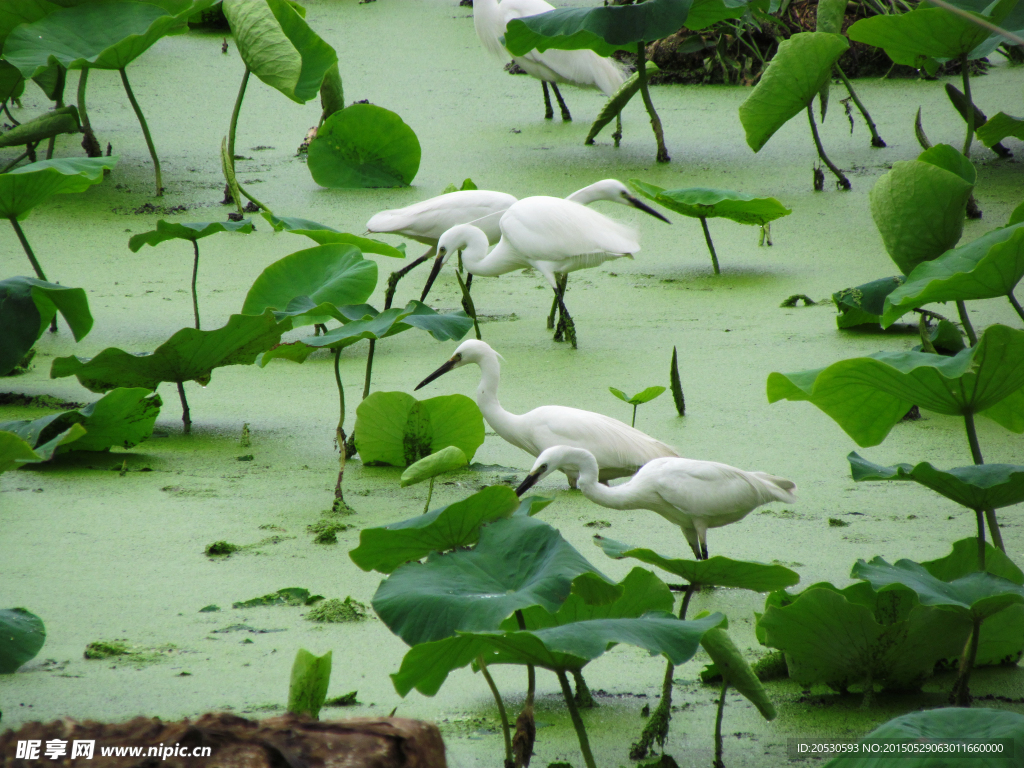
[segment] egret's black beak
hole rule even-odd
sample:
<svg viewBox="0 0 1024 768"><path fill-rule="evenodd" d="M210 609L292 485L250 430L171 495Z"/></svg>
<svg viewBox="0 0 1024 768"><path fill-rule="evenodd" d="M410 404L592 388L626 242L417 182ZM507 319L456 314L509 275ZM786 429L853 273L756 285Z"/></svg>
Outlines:
<svg viewBox="0 0 1024 768"><path fill-rule="evenodd" d="M671 223L667 218L637 198L632 196L627 196L630 205L651 215L667 223Z"/></svg>
<svg viewBox="0 0 1024 768"><path fill-rule="evenodd" d="M455 356L447 361L436 370L417 385L414 389L415 391L423 387L453 369L458 361Z"/></svg>
<svg viewBox="0 0 1024 768"><path fill-rule="evenodd" d="M420 302L425 302L427 296L431 288L443 265L443 258L440 254L434 258L435 260L421 294Z"/></svg>
<svg viewBox="0 0 1024 768"><path fill-rule="evenodd" d="M540 470L529 474L517 488L515 492L518 497L520 497L537 483L541 475Z"/></svg>

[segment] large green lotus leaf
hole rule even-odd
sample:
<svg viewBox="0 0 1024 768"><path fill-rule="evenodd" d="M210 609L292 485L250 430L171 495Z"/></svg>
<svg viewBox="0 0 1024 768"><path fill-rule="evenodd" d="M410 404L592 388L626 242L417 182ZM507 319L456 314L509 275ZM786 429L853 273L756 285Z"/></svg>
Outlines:
<svg viewBox="0 0 1024 768"><path fill-rule="evenodd" d="M505 47L515 56L521 56L534 49L544 51L550 48L571 50L590 49L602 56L608 56L618 49L635 51L637 43L653 41L675 33L686 23L692 0L648 0L634 5L608 6L589 8L562 8L523 18L514 19L508 23L505 35Z"/></svg>
<svg viewBox="0 0 1024 768"><path fill-rule="evenodd" d="M949 582L942 581L934 577L920 564L904 558L891 565L879 556L868 562L859 559L851 571L851 577L866 580L877 591L906 588L914 591L922 604L969 615L975 619L984 619L1014 604L1024 604L1024 587L998 576L985 572L976 572Z"/></svg>
<svg viewBox="0 0 1024 768"><path fill-rule="evenodd" d="M672 613L674 601L671 591L654 573L638 566L631 570L609 595L610 600L595 600L588 587L595 586L606 589L608 584L591 573L583 573L574 580L572 592L556 612L552 613L537 605L522 609L521 613L524 621L525 629L532 630L597 619L637 618L652 611ZM520 629L516 616L511 616L504 621L500 628L507 631Z"/></svg>
<svg viewBox="0 0 1024 768"><path fill-rule="evenodd" d="M92 451L104 451L116 446L128 449L146 440L151 434L162 403L160 397L146 388L119 388L111 391L99 400L80 410L63 411L33 420L0 422L0 430L13 432L37 450L79 423L87 433L73 442L65 440L55 446L55 453L83 450Z"/></svg>
<svg viewBox="0 0 1024 768"><path fill-rule="evenodd" d="M628 643L667 656L674 665L690 660L700 646L700 640L709 629L725 623L725 617L720 612L696 621L681 621L668 614L655 612L641 618L607 619L580 622L533 631L513 631L502 634L488 633L461 633L454 637L415 646L406 655L398 672L391 675L396 690L403 696L414 688L425 695L435 695L451 671L466 666L483 655L488 664L501 663L537 666L555 671L578 670L616 643Z"/></svg>
<svg viewBox="0 0 1024 768"><path fill-rule="evenodd" d="M1024 716L1004 710L956 707L913 712L888 721L865 736L861 741L884 745L907 741L930 743L964 740L971 742L992 742L998 739L1013 740L1015 758L1009 761L1005 754L983 753L972 755L970 760L954 759L940 753L926 753L919 756L879 752L848 755L831 760L823 768L942 768L953 765L968 765L972 768L1005 768L1017 760L1016 756L1024 753Z"/></svg>
<svg viewBox="0 0 1024 768"><path fill-rule="evenodd" d="M859 20L848 28L847 33L852 40L884 49L886 53L895 63L925 69L934 75L939 63L935 59L956 59L971 52L992 34L987 28L940 8L918 8L907 13L876 16ZM993 7L990 15L972 14L980 19L997 25L1012 9L1017 0L1001 0Z"/></svg>
<svg viewBox="0 0 1024 768"><path fill-rule="evenodd" d="M166 241L174 239L181 239L193 242L220 232L239 232L245 234L251 233L254 229L251 220L214 222L200 222L182 223L159 220L156 229L133 236L129 239L129 247L132 252L137 252L145 245L155 246Z"/></svg>
<svg viewBox="0 0 1024 768"><path fill-rule="evenodd" d="M327 118L319 128L317 135L308 147L308 166L314 181L322 186L332 188L400 187L409 186L420 166L421 148L415 132L395 113L373 104L353 104Z"/></svg>
<svg viewBox="0 0 1024 768"><path fill-rule="evenodd" d="M290 329L290 321L278 323L270 310L259 316L232 315L226 325L219 329L207 331L190 328L180 330L150 354L135 355L116 348L108 348L90 360L72 356L56 358L51 367L51 379L75 375L82 385L94 392L103 392L119 387L142 387L154 391L161 382L176 382L195 381L204 386L209 383L214 369L222 366L252 364L258 354L279 342L282 333Z"/></svg>
<svg viewBox="0 0 1024 768"><path fill-rule="evenodd" d="M982 568L978 558L978 544L976 536L954 541L950 554L932 561L925 561L920 564L933 576L942 581L951 581L977 571L983 570L1008 580L1015 584L1024 585L1024 573L1005 553L986 542L985 568Z"/></svg>
<svg viewBox="0 0 1024 768"><path fill-rule="evenodd" d="M0 335L0 376L5 375L16 367L42 334L58 310L72 331L77 342L91 330L93 319L89 310L87 296L83 289L63 286L28 277L15 277L0 281L0 328L5 329Z"/></svg>
<svg viewBox="0 0 1024 768"><path fill-rule="evenodd" d="M29 24L38 20L51 13L60 9L60 5L44 0L19 0L15 2L0 3L0 50L2 50L7 37L13 29L21 24Z"/></svg>
<svg viewBox="0 0 1024 768"><path fill-rule="evenodd" d="M756 198L750 195L727 190L695 187L668 190L631 178L630 185L646 197L673 211L695 218L726 218L741 224L762 226L792 212L774 198Z"/></svg>
<svg viewBox="0 0 1024 768"><path fill-rule="evenodd" d="M356 246L364 253L374 253L396 258L402 258L406 256L404 243L397 247L391 246L381 241L338 231L325 225L307 219L292 217L278 217L271 213L263 210L262 215L277 232L284 231L306 236L321 245L332 244L348 244Z"/></svg>
<svg viewBox="0 0 1024 768"><path fill-rule="evenodd" d="M994 230L964 246L948 251L934 260L922 262L908 275L906 283L895 290L886 299L882 323L886 328L908 311L929 303L993 298L1008 295L1024 275L1024 222Z"/></svg>
<svg viewBox="0 0 1024 768"><path fill-rule="evenodd" d="M928 158L923 155L914 161L899 161L879 179L869 194L872 216L881 235L887 252L904 274L909 274L919 263L936 258L956 245L962 234L967 200L973 188L973 178L965 178L950 167L950 163L936 163L937 156L934 152ZM960 154L947 145L938 145L928 152L941 148L945 151Z"/></svg>
<svg viewBox="0 0 1024 768"><path fill-rule="evenodd" d="M27 463L34 463L47 460L47 457L38 453L22 438L11 432L0 430L0 473L17 469ZM79 428L83 435L85 430Z"/></svg>
<svg viewBox="0 0 1024 768"><path fill-rule="evenodd" d="M60 193L76 193L84 191L89 187L102 181L104 169L113 168L119 158L115 156L99 158L65 158L45 160L18 167L0 176L0 217L24 219L33 208L53 195Z"/></svg>
<svg viewBox="0 0 1024 768"><path fill-rule="evenodd" d="M9 674L14 672L22 665L36 656L44 644L46 636L44 624L39 617L22 608L0 609L0 674Z"/></svg>
<svg viewBox="0 0 1024 768"><path fill-rule="evenodd" d="M400 487L405 487L429 480L439 475L466 467L469 463L465 454L460 448L452 445L433 453L409 466L403 473L400 479Z"/></svg>
<svg viewBox="0 0 1024 768"><path fill-rule="evenodd" d="M754 8L768 14L771 3L767 0L693 0L684 25L687 29L698 31L724 20L740 18Z"/></svg>
<svg viewBox="0 0 1024 768"><path fill-rule="evenodd" d="M20 98L24 91L25 80L17 69L7 62L0 60L0 103L15 99ZM0 41L0 50L2 50L2 41Z"/></svg>
<svg viewBox="0 0 1024 768"><path fill-rule="evenodd" d="M904 283L905 277L900 275L876 280L851 288L843 289L832 294L832 298L839 312L837 316L837 326L842 329L865 324L880 324L886 297Z"/></svg>
<svg viewBox="0 0 1024 768"><path fill-rule="evenodd" d="M1011 136L1018 139L1024 140L1024 118L1013 117L1003 112L999 112L982 125L978 127L976 132L979 139L986 147L991 147L1005 138Z"/></svg>
<svg viewBox="0 0 1024 768"><path fill-rule="evenodd" d="M294 316L292 322L294 327L324 322L337 315L321 304L340 306L366 302L376 286L379 271L374 261L364 259L358 248L352 245L332 244L319 246L295 252L269 265L255 280L248 292L241 311L245 315L258 315L269 309L288 312L291 301L303 296L308 304L302 304L302 313Z"/></svg>
<svg viewBox="0 0 1024 768"><path fill-rule="evenodd" d="M942 471L926 461L913 466L904 463L888 467L872 463L862 458L854 451L848 455L854 480L913 480L970 509L995 509L1024 502L1024 466L1007 464L970 465Z"/></svg>
<svg viewBox="0 0 1024 768"><path fill-rule="evenodd" d="M802 32L781 43L760 80L738 110L748 145L757 153L789 119L807 108L813 98L829 80L833 66L841 54L848 49L849 43L844 36L825 32Z"/></svg>
<svg viewBox="0 0 1024 768"><path fill-rule="evenodd" d="M33 119L24 122L12 129L0 134L0 148L25 145L31 143L37 143L65 133L78 133L81 129L77 108L73 106L67 106L47 112ZM0 102L7 101L3 96L4 88L2 62L0 62Z"/></svg>
<svg viewBox="0 0 1024 768"><path fill-rule="evenodd" d="M417 561L434 551L440 552L472 546L477 542L481 526L495 520L511 516L520 504L512 490L505 486L489 486L463 500L408 520L382 527L366 528L360 531L360 545L348 553L357 566L366 571L373 570L389 574L405 562Z"/></svg>
<svg viewBox="0 0 1024 768"><path fill-rule="evenodd" d="M516 516L494 522L481 528L476 548L443 554L431 553L424 564L412 563L398 568L381 584L373 598L373 607L385 624L408 644L413 645L452 636L458 631L494 630L516 610L539 604L553 614L569 595L573 580L583 572L597 572L586 559L562 538L556 529L533 517Z"/></svg>
<svg viewBox="0 0 1024 768"><path fill-rule="evenodd" d="M842 26L845 18L846 4L843 0L820 0L817 6L815 31L842 34Z"/></svg>
<svg viewBox="0 0 1024 768"><path fill-rule="evenodd" d="M862 447L878 445L914 404L939 413L959 416L966 412L981 413L1014 432L1024 432L1024 369L1024 332L1001 325L994 325L987 328L976 346L949 357L920 352L876 353L870 356L839 361L826 368L789 374L773 373L768 376L767 393L770 404L783 399L810 401L836 421L842 429ZM1005 399L1012 407L1001 404Z"/></svg>
<svg viewBox="0 0 1024 768"><path fill-rule="evenodd" d="M649 549L638 548L596 535L593 540L608 556L617 559L629 557L661 568L694 584L748 589L759 592L766 592L784 589L799 583L799 574L781 565L769 565L756 562L733 560L719 555L702 561L667 558Z"/></svg>
<svg viewBox="0 0 1024 768"><path fill-rule="evenodd" d="M768 646L784 651L791 678L803 684L825 683L839 690L869 680L894 689L915 689L930 675L937 661L961 653L970 627L951 619L948 613L918 605L906 611L906 600L896 616L881 616L877 621L875 609L850 599L851 588L840 591L830 585L818 585L806 589L789 605L768 605L758 624Z"/></svg>
<svg viewBox="0 0 1024 768"><path fill-rule="evenodd" d="M458 447L470 461L484 440L484 426L481 411L470 398L462 395L441 396L420 401L405 392L374 392L358 405L354 432L357 449L364 463L407 466L448 446Z"/></svg>
<svg viewBox="0 0 1024 768"><path fill-rule="evenodd" d="M189 15L213 4L213 0L164 0L162 5L128 0L111 0L85 3L78 6L60 9L32 23L17 27L8 37L4 46L4 57L27 78L40 74L56 61L68 69L94 68L115 70L124 68L162 37L187 31L187 19Z"/></svg>
<svg viewBox="0 0 1024 768"><path fill-rule="evenodd" d="M295 102L302 104L317 96L326 73L337 64L337 55L334 49L316 34L287 0L224 0L222 8L232 30L239 53L249 70L265 83L276 89Z"/></svg>
<svg viewBox="0 0 1024 768"><path fill-rule="evenodd" d="M720 628L714 628L707 631L702 638L701 644L707 652L718 671L729 685L752 702L765 719L772 720L776 717L777 713L763 686L726 631Z"/></svg>
<svg viewBox="0 0 1024 768"><path fill-rule="evenodd" d="M1024 36L1024 4L1018 2L1012 9L998 24L1001 29L1014 33L1019 37ZM967 55L970 60L987 56L1003 43L1008 43L1007 39L998 33L993 33ZM962 10L982 15L987 11L992 4L992 0L955 0L947 3ZM926 3L925 7L935 4Z"/></svg>

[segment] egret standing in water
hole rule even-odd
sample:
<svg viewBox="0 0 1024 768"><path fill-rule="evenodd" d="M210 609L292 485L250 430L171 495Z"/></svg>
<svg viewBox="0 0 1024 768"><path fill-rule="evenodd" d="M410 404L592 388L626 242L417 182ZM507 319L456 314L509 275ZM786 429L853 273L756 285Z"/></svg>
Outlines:
<svg viewBox="0 0 1024 768"><path fill-rule="evenodd" d="M571 115L555 83L568 83L583 87L595 87L610 97L626 82L623 72L616 63L589 50L562 50L550 49L541 53L535 49L522 56L514 56L512 60L528 74L542 82L545 105L545 119L553 119L553 112L548 89L549 82L558 101L563 121L571 121ZM473 0L474 24L478 37L489 52L500 57L510 56L503 43L507 24L513 19L540 14L554 9L553 5L541 0Z"/></svg>
<svg viewBox="0 0 1024 768"><path fill-rule="evenodd" d="M599 484L600 470L594 453L582 447L559 445L545 449L537 458L530 473L515 492L520 495L555 470L578 473L578 487L587 498L604 507L615 509L645 509L653 511L680 527L697 560L708 559L706 530L737 522L758 506L775 501L795 503L796 484L791 481L762 472L749 472L721 463L674 457L654 459L640 468L632 479L617 486L607 487Z"/></svg>
<svg viewBox="0 0 1024 768"><path fill-rule="evenodd" d="M661 457L678 457L676 451L670 446L613 418L597 413L564 406L541 406L521 415L510 413L502 408L497 397L500 375L499 356L486 342L472 339L462 343L448 361L417 385L417 390L449 371L473 362L481 368L481 377L476 396L476 402L489 426L506 441L536 457L551 446L569 445L587 449L592 460L595 483L631 475L648 462ZM569 467L563 469L572 487L576 487L577 469Z"/></svg>
<svg viewBox="0 0 1024 768"><path fill-rule="evenodd" d="M496 276L527 267L536 268L551 285L564 323L566 338L576 347L574 324L564 305L565 276L568 272L596 266L608 260L632 255L640 250L636 231L589 208L577 201L592 202L607 200L636 207L667 222L664 217L629 194L622 184L614 180L604 180L573 194L576 200L539 196L525 198L512 205L500 218L501 239L488 254L488 238L483 231L470 224L456 226L444 233L438 242L434 265L421 296L424 301L440 269L453 252L463 251L463 264L469 273L482 276Z"/></svg>

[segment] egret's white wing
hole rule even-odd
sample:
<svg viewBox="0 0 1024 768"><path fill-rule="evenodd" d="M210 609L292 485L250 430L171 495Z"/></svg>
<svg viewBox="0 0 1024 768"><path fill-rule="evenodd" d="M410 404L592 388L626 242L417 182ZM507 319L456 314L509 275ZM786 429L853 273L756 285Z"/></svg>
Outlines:
<svg viewBox="0 0 1024 768"><path fill-rule="evenodd" d="M403 208L383 211L372 217L367 224L369 232L384 232L404 235L411 238L435 241L446 231L454 226L481 220L480 227L493 243L501 234L495 222L501 218L492 214L501 214L516 202L516 197L505 193L485 190L466 190L447 193Z"/></svg>
<svg viewBox="0 0 1024 768"><path fill-rule="evenodd" d="M523 199L508 209L499 222L504 240L527 259L556 262L588 254L632 254L641 250L635 230L577 203L560 198L537 196Z"/></svg>
<svg viewBox="0 0 1024 768"><path fill-rule="evenodd" d="M796 500L790 491L796 487L792 482L761 473L747 472L731 466L715 462L678 458L653 462L643 468L634 481L649 484L656 489L663 501L691 517L703 518L709 528L739 519L756 507L774 500L792 502ZM780 483L788 484L789 489L781 487ZM722 519L716 525L715 517Z"/></svg>

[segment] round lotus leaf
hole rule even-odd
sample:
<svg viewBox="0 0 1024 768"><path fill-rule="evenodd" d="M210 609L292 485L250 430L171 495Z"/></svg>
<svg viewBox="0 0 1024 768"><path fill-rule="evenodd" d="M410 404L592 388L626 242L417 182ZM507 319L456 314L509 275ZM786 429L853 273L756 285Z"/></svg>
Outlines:
<svg viewBox="0 0 1024 768"><path fill-rule="evenodd" d="M421 157L420 145L415 133L396 113L372 104L355 104L330 116L319 129L317 136L309 145L308 164L313 179L322 186L334 188L400 187L409 185L417 173Z"/></svg>

